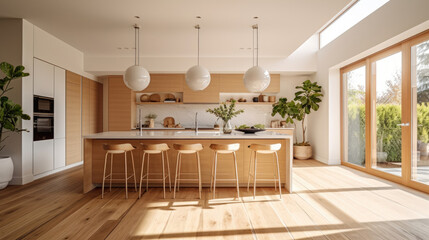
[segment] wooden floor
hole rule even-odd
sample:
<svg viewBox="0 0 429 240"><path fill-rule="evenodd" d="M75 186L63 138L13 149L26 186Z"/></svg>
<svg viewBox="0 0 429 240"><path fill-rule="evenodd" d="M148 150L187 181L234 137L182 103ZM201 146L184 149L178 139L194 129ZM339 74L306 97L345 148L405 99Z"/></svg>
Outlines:
<svg viewBox="0 0 429 240"><path fill-rule="evenodd" d="M150 189L139 201L136 193L131 191L129 200L124 200L124 189L117 188L107 193L104 199L100 198L101 189L96 189L87 194L82 194L82 169L78 168L42 179L25 186L11 186L0 192L0 239L197 239L365 239L429 239L429 195L389 182L343 166L328 166L312 161L294 161L294 194L284 194L281 201L273 188L257 188L257 197L254 201L245 188L240 189L243 197L236 199L235 188L218 188L217 197L214 201L208 188L203 189L203 200L197 200L198 192L196 188L182 188L175 199L162 199L161 189L157 188Z"/></svg>

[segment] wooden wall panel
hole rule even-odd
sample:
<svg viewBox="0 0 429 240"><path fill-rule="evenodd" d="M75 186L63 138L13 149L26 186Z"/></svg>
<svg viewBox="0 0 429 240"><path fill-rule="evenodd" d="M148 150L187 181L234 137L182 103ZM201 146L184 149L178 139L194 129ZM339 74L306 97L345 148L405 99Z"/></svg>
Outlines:
<svg viewBox="0 0 429 240"><path fill-rule="evenodd" d="M212 74L212 76L214 75L218 75L220 79L220 87L219 91L221 92L230 93L247 93L248 91L244 85L243 78L243 74ZM280 92L280 74L271 74L271 80L270 84L267 89L262 92L272 93L279 92Z"/></svg>
<svg viewBox="0 0 429 240"><path fill-rule="evenodd" d="M122 76L109 76L108 81L108 131L128 131L131 129L132 107L132 100L133 98L135 103L135 97L133 92L124 84Z"/></svg>
<svg viewBox="0 0 429 240"><path fill-rule="evenodd" d="M183 92L183 85L185 77L185 75L183 74L151 74L151 80L149 86L144 90L141 92Z"/></svg>
<svg viewBox="0 0 429 240"><path fill-rule="evenodd" d="M103 126L103 91L102 87L103 87L101 83L94 81L90 81L89 90L90 94L89 95L90 100L89 103L89 133L91 134L95 133L102 132Z"/></svg>
<svg viewBox="0 0 429 240"><path fill-rule="evenodd" d="M67 71L66 74L66 165L69 165L78 162L82 160L81 155L81 76L71 72Z"/></svg>
<svg viewBox="0 0 429 240"><path fill-rule="evenodd" d="M220 99L219 94L220 78L218 74L212 74L211 79L209 86L205 89L201 91L194 91L189 88L186 83L184 79L183 81L183 102L186 103L219 103Z"/></svg>

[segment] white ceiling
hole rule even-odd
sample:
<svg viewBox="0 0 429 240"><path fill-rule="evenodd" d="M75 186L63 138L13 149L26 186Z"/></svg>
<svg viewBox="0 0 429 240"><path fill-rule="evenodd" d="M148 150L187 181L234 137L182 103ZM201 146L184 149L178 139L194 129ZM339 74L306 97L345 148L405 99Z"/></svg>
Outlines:
<svg viewBox="0 0 429 240"><path fill-rule="evenodd" d="M311 36L315 33L340 11L352 1L350 0L181 0L55 0L0 0L0 17L24 18L83 52L87 56L133 56L134 36L134 30L131 26L136 22L141 25L141 57L192 57L196 55L197 33L193 26L197 23L201 24L200 37L201 48L200 53L202 57L249 57L252 53L249 49L252 45L252 33L251 24L259 23L260 51L260 57L287 57ZM129 47L129 50L119 50L118 47ZM200 16L203 18L199 20L195 17ZM258 16L258 21L252 18ZM140 19L133 18L138 15Z"/></svg>

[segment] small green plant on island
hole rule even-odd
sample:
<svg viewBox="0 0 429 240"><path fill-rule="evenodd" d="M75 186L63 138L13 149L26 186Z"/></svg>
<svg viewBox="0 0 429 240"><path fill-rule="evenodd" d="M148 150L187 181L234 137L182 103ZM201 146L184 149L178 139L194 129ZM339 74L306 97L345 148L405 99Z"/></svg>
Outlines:
<svg viewBox="0 0 429 240"><path fill-rule="evenodd" d="M236 101L234 99L229 105L229 106L225 103L220 104L219 107L211 109L207 109L206 112L210 113L221 119L225 122L231 121L230 120L234 117L244 112L242 109L238 110L235 109L235 105Z"/></svg>
<svg viewBox="0 0 429 240"><path fill-rule="evenodd" d="M27 131L26 129L22 129L17 126L20 119L26 120L30 120L30 116L23 113L21 105L16 104L9 99L5 94L14 88L9 86L13 80L24 77L29 76L29 73L24 72L24 67L20 65L16 67L6 62L2 62L0 65L0 69L5 77L0 79L0 152L5 147L4 142L8 137L3 135L5 133L18 132Z"/></svg>
<svg viewBox="0 0 429 240"><path fill-rule="evenodd" d="M308 114L319 109L319 104L322 100L323 94L321 93L322 87L315 82L311 82L310 80L305 80L301 86L297 86L296 89L301 89L296 92L294 100L288 101L287 102L287 98L280 98L278 103L273 104L272 114L270 115L274 116L278 114L288 123L294 124L296 126L295 120L301 122L302 126L302 142L298 142L296 139L296 145L301 146L311 146L306 140L306 131L305 120Z"/></svg>

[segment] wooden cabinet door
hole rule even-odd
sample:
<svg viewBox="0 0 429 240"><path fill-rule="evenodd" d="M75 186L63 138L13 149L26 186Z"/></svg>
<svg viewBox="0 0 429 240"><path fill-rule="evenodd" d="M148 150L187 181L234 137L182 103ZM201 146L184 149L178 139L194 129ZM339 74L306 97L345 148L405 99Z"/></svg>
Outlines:
<svg viewBox="0 0 429 240"><path fill-rule="evenodd" d="M220 80L220 92L229 93L245 93L249 92L244 85L243 78L243 74L219 74ZM278 74L271 74L271 81L269 86L262 92L271 93L275 93L280 91L280 75Z"/></svg>
<svg viewBox="0 0 429 240"><path fill-rule="evenodd" d="M186 103L219 103L220 98L219 95L219 86L220 82L219 75L217 74L212 74L211 77L211 81L208 87L205 89L201 91L194 91L190 89L187 85L185 80L183 80L183 102Z"/></svg>
<svg viewBox="0 0 429 240"><path fill-rule="evenodd" d="M91 134L96 133L102 132L103 130L103 86L101 83L94 81L90 81L90 106L89 104L90 121L89 126L90 126L89 130Z"/></svg>
<svg viewBox="0 0 429 240"><path fill-rule="evenodd" d="M141 92L150 92L154 93L167 92L183 92L183 84L185 76L184 74L150 74L151 78L149 86L144 90Z"/></svg>
<svg viewBox="0 0 429 240"><path fill-rule="evenodd" d="M82 80L82 136L88 135L92 133L90 130L90 82L93 80L83 77Z"/></svg>
<svg viewBox="0 0 429 240"><path fill-rule="evenodd" d="M81 161L81 96L81 76L77 74L67 71L66 74L66 165L69 165Z"/></svg>
<svg viewBox="0 0 429 240"><path fill-rule="evenodd" d="M124 84L122 76L109 76L108 81L108 131L128 131L131 129L132 115L132 99L134 99L134 105L135 103L135 93L132 91Z"/></svg>

